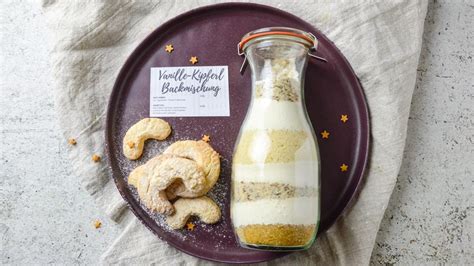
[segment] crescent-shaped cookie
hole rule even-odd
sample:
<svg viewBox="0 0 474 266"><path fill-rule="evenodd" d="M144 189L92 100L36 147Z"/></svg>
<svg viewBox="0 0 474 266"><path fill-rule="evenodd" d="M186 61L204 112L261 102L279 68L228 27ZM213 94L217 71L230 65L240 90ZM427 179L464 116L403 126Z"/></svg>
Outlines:
<svg viewBox="0 0 474 266"><path fill-rule="evenodd" d="M172 204L168 201L165 191L160 191L150 186L150 179L147 177L146 164L138 167L133 170L130 174L128 178L128 183L136 188L140 199L145 206L152 211L168 215L174 214L174 208Z"/></svg>
<svg viewBox="0 0 474 266"><path fill-rule="evenodd" d="M161 119L157 118L146 118L141 120L128 129L124 137L123 142L123 152L125 156L129 159L134 160L138 159L142 155L143 151L144 144L146 140L151 139L164 140L169 136L171 132L171 128L169 124L165 121Z"/></svg>
<svg viewBox="0 0 474 266"><path fill-rule="evenodd" d="M175 209L175 213L172 215L167 217L166 221L169 226L173 229L178 229L183 228L190 216L197 216L205 223L209 224L213 224L219 221L221 217L221 212L217 204L211 199L205 196L201 196L203 197L188 199L190 198L181 198L176 201L173 205Z"/></svg>
<svg viewBox="0 0 474 266"><path fill-rule="evenodd" d="M194 161L203 169L206 179L205 189L199 193L195 193L186 189L186 188L182 183L178 182L173 183L166 191L169 198L173 199L177 196L192 198L204 195L213 187L219 178L220 170L220 160L219 155L208 143L201 141L186 140L184 141L178 141L169 146L164 152L164 154L172 154L190 159Z"/></svg>
<svg viewBox="0 0 474 266"><path fill-rule="evenodd" d="M145 164L138 167L129 174L128 183L136 187L138 192L139 197L146 207L153 211L168 215L172 214L174 210L166 195L165 189L171 184L176 181L180 181L187 190L198 194L206 188L205 185L206 179L203 171L194 161L184 158L172 155L166 155L162 154L154 157Z"/></svg>
<svg viewBox="0 0 474 266"><path fill-rule="evenodd" d="M164 191L166 188L176 181L180 181L189 192L196 193L202 193L206 187L206 178L204 173L197 163L190 159L168 154L163 154L155 157L146 163L146 169L148 176L150 179L150 185Z"/></svg>

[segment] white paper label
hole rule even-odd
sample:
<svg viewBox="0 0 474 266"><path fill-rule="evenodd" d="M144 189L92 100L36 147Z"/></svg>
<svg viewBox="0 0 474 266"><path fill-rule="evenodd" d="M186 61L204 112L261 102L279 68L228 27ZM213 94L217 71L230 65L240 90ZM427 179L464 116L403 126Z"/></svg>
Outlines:
<svg viewBox="0 0 474 266"><path fill-rule="evenodd" d="M150 117L188 117L211 116L230 116L229 101L228 66L202 66L200 67L163 67L151 68L150 89Z"/></svg>

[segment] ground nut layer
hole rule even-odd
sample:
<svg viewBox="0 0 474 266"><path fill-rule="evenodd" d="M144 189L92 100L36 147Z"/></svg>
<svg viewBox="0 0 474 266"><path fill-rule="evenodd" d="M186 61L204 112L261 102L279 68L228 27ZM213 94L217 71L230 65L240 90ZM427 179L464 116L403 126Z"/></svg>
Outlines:
<svg viewBox="0 0 474 266"><path fill-rule="evenodd" d="M266 89L263 83L257 84L255 93L257 98L268 98L277 101L286 101L295 102L299 100L299 95L292 84L292 83L296 82L292 79L286 78L281 78L283 79L273 80L273 89Z"/></svg>
<svg viewBox="0 0 474 266"><path fill-rule="evenodd" d="M286 184L276 183L254 182L239 182L233 182L233 197L236 202L253 201L263 199L286 199L298 197L315 197L318 193L318 189L315 187L296 187Z"/></svg>

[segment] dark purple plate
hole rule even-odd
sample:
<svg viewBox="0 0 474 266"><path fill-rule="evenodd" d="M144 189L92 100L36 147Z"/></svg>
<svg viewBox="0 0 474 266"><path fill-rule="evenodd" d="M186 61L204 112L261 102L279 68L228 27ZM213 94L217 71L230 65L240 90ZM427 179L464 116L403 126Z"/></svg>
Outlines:
<svg viewBox="0 0 474 266"><path fill-rule="evenodd" d="M162 25L146 38L132 53L119 73L110 98L107 115L105 138L109 165L119 191L137 217L156 235L178 249L194 256L213 261L236 263L250 263L270 260L288 254L250 250L239 247L232 231L229 209L231 167L230 163L234 144L250 100L250 70L241 75L239 71L243 58L237 55L236 45L245 33L262 27L279 26L293 27L314 33L320 41L318 55L328 59L328 64L310 59L306 75L305 96L307 108L318 138L322 165L321 214L320 235L333 224L355 194L362 178L368 155L369 135L368 113L362 89L350 65L334 44L311 25L293 15L271 7L256 4L226 3L196 9L180 15ZM173 231L166 228L160 215L151 214L139 204L134 190L127 185L126 178L131 170L149 159L177 140L188 139L200 139L203 134L211 135L211 144L222 156L222 169L220 179L210 194L221 205L223 220L215 225L205 225L195 220L197 225L194 231ZM230 102L230 117L190 117L164 118L173 126L173 133L166 141L150 141L146 143L142 159L130 162L122 155L122 139L128 128L140 119L149 116L150 67L189 66L189 56L199 56L198 66L215 65L227 65L229 70ZM164 51L165 44L174 44L175 51L170 55ZM324 130L330 131L329 139L322 139L320 133ZM339 120L342 114L347 114L349 119L345 124ZM348 165L348 171L342 172L340 168L342 164Z"/></svg>

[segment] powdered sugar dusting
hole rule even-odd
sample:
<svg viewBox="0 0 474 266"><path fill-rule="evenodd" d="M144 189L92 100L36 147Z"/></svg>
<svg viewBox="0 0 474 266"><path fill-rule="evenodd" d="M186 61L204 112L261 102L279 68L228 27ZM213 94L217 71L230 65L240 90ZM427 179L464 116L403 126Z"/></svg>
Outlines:
<svg viewBox="0 0 474 266"><path fill-rule="evenodd" d="M113 145L116 150L115 157L118 168L124 181L127 182L129 174L137 167L145 163L150 159L157 155L161 154L168 146L177 141L182 140L200 140L203 134L210 135L211 139L210 145L221 155L221 174L219 179L207 196L214 200L219 207L222 213L221 220L215 224L206 224L200 221L198 217L192 217L187 221L195 224L194 230L190 231L185 228L177 230L171 229L167 224L165 215L154 213L147 209L144 205L140 203L140 208L144 210L149 217L163 230L181 241L185 241L197 247L205 249L209 249L211 244L213 248L220 250L224 249L230 245L236 245L234 234L231 226L229 209L230 193L229 189L230 185L230 161L229 156L232 152L232 147L229 148L228 140L217 133L224 129L225 125L221 123L216 123L212 126L193 123L186 123L186 118L167 118L166 121L169 122L173 129L171 135L164 141L150 140L146 141L143 154L138 160L131 161L122 155L122 141L127 129L141 118L135 119L129 119L119 122L120 127L119 132L121 133L119 138L114 138ZM135 188L127 184L134 201L140 202L138 194ZM176 128L172 126L176 124ZM202 241L205 237L206 241Z"/></svg>

